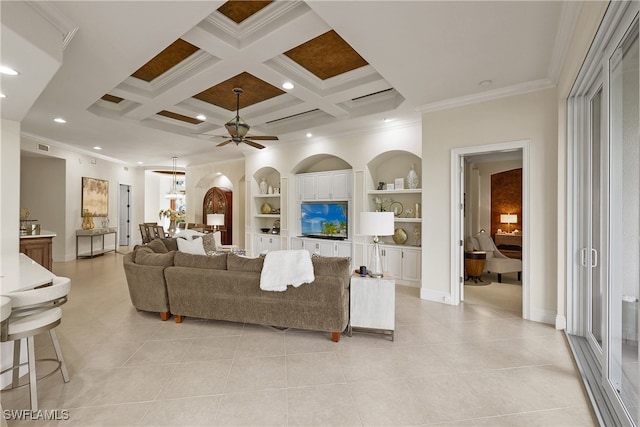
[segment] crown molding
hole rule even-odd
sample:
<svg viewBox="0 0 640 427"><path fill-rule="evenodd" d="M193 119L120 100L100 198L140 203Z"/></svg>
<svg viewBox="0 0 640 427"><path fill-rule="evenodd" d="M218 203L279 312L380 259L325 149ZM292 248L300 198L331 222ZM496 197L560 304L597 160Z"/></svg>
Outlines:
<svg viewBox="0 0 640 427"><path fill-rule="evenodd" d="M550 65L548 71L548 77L554 84L558 83L559 79L579 16L582 6L582 2L563 2L559 22L558 28Z"/></svg>
<svg viewBox="0 0 640 427"><path fill-rule="evenodd" d="M67 46L78 30L78 27L72 21L50 2L45 2L27 1L25 2L55 27L62 35L62 46L64 50Z"/></svg>
<svg viewBox="0 0 640 427"><path fill-rule="evenodd" d="M503 88L462 97L454 98L446 100L423 105L416 108L417 112L425 113L454 108L488 101L508 97L555 87L555 83L547 78L539 80L515 85Z"/></svg>

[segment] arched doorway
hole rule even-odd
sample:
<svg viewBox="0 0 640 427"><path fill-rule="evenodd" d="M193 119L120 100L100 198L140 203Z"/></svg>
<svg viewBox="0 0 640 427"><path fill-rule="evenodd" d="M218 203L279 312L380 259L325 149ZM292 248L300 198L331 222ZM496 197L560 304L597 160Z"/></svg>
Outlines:
<svg viewBox="0 0 640 427"><path fill-rule="evenodd" d="M203 200L203 223L206 224L207 214L223 214L225 218L225 222L224 225L219 227L221 234L221 243L224 245L232 245L232 191L226 188L220 187L212 187L206 193Z"/></svg>

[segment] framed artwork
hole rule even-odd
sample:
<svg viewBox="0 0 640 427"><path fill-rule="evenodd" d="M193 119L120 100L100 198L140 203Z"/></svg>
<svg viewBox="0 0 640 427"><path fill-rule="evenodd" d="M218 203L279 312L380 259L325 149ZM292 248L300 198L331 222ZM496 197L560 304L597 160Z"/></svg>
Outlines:
<svg viewBox="0 0 640 427"><path fill-rule="evenodd" d="M108 211L109 181L86 177L82 177L82 205L81 216L84 212L88 212L92 217L108 217Z"/></svg>
<svg viewBox="0 0 640 427"><path fill-rule="evenodd" d="M397 190L404 189L404 178L395 178L394 183L396 191Z"/></svg>

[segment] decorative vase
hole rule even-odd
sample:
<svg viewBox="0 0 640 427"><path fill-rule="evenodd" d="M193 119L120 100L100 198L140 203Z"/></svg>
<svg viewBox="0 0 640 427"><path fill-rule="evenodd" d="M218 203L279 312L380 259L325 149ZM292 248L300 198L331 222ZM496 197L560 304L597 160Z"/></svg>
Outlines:
<svg viewBox="0 0 640 427"><path fill-rule="evenodd" d="M268 190L268 185L264 177L262 180L259 185L261 194L267 194Z"/></svg>
<svg viewBox="0 0 640 427"><path fill-rule="evenodd" d="M397 244L400 245L405 244L408 238L406 231L402 228L396 228L392 237L393 241Z"/></svg>
<svg viewBox="0 0 640 427"><path fill-rule="evenodd" d="M175 219L170 219L168 230L167 230L170 236L173 236L175 233L177 228L176 221Z"/></svg>
<svg viewBox="0 0 640 427"><path fill-rule="evenodd" d="M407 177L408 188L411 189L417 189L419 185L419 179L417 174L415 170L415 166L413 163Z"/></svg>
<svg viewBox="0 0 640 427"><path fill-rule="evenodd" d="M89 230L94 228L94 225L93 220L91 216L87 214L86 214L83 216L82 227L83 230Z"/></svg>
<svg viewBox="0 0 640 427"><path fill-rule="evenodd" d="M264 214L271 214L272 212L272 208L270 204L266 203L264 203L261 207L261 213Z"/></svg>

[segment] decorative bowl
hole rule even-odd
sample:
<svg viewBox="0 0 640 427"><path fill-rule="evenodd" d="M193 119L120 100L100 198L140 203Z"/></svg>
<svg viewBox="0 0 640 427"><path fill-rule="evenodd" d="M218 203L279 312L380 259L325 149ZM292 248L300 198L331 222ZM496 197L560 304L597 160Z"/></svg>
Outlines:
<svg viewBox="0 0 640 427"><path fill-rule="evenodd" d="M272 229L268 228L261 228L260 230L264 233L267 233Z"/></svg>

